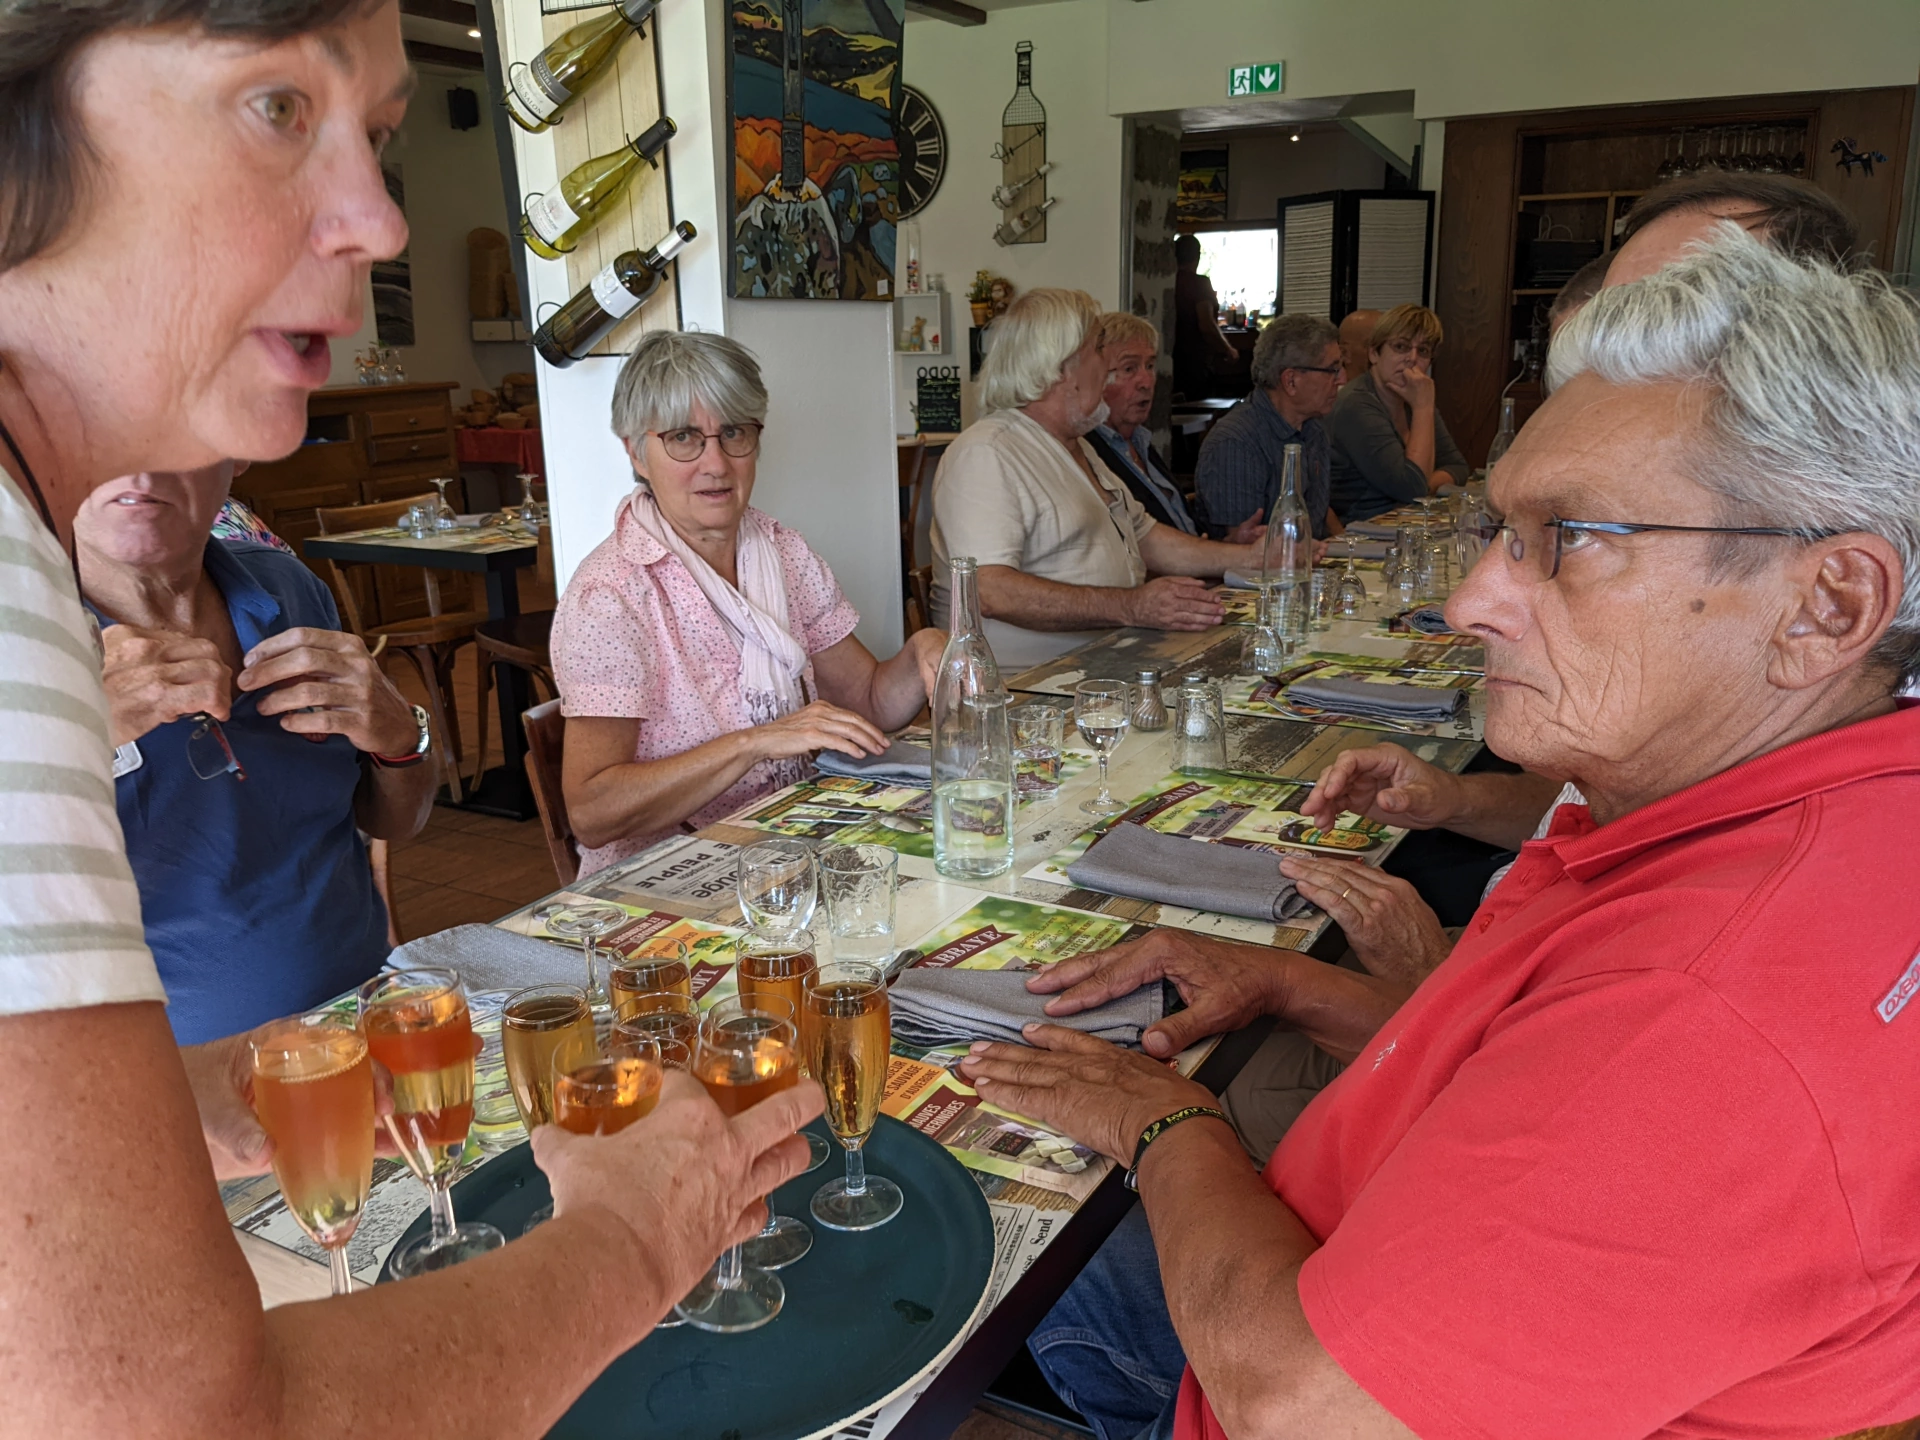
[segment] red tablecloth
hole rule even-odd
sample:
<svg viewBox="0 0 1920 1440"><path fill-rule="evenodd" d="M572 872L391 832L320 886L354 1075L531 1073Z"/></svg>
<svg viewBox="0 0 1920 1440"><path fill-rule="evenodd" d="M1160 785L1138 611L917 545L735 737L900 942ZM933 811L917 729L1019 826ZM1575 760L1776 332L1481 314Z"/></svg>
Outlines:
<svg viewBox="0 0 1920 1440"><path fill-rule="evenodd" d="M470 427L456 430L456 454L461 463L512 465L517 473L532 473L544 479L543 452L540 431L536 429L511 430L499 427Z"/></svg>

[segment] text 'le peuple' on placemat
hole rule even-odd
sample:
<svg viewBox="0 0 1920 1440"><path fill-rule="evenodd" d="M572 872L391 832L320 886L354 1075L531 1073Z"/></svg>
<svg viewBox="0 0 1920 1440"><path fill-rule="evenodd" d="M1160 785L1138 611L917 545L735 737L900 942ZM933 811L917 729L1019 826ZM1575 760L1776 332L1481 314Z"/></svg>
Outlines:
<svg viewBox="0 0 1920 1440"><path fill-rule="evenodd" d="M1077 887L1220 914L1278 922L1311 908L1278 869L1278 858L1274 853L1165 835L1128 822L1116 826L1067 867L1067 876Z"/></svg>

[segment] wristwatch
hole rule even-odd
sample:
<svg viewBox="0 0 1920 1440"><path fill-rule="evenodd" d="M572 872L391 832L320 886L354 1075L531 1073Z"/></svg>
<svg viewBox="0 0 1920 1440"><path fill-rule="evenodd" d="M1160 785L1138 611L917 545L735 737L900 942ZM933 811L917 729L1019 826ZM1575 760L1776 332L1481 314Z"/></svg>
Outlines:
<svg viewBox="0 0 1920 1440"><path fill-rule="evenodd" d="M418 740L415 749L409 753L397 756L391 756L369 752L369 757L375 764L384 768L401 768L415 765L424 761L431 744L431 726L429 713L420 705L412 705L411 709L418 728Z"/></svg>

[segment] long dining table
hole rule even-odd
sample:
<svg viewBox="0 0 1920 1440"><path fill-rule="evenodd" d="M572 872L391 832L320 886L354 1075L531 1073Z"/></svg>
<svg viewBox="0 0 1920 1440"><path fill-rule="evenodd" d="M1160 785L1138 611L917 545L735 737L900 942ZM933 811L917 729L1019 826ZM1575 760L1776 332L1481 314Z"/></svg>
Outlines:
<svg viewBox="0 0 1920 1440"><path fill-rule="evenodd" d="M1257 817L1287 816L1330 760L1346 749L1390 739L1456 772L1479 752L1478 648L1466 637L1393 630L1411 608L1371 564L1363 570L1370 596L1360 617L1321 622L1288 673L1346 672L1467 691L1455 719L1426 727L1346 720L1291 703L1275 679L1242 673L1247 597L1228 592L1229 623L1200 633L1119 630L1006 681L1022 700L1057 703L1067 710L1069 739L1059 791L1019 806L1012 868L994 879L958 883L934 869L925 789L818 774L694 834L675 837L499 919L500 928L563 943L543 927L541 907L559 901L608 901L629 911L639 934L677 933L722 955L744 923L732 883L739 849L769 836L877 841L900 852L895 943L968 968L1033 967L1164 925L1336 959L1345 946L1337 927L1316 910L1278 924L1203 912L1075 887L1062 866L1114 821L1096 821L1080 808L1099 783L1091 751L1071 738L1072 687L1082 678L1132 679L1140 669L1159 669L1169 688L1189 673L1211 677L1228 697L1228 772L1175 773L1172 729L1128 734L1111 759L1111 785L1131 818L1210 840L1209 830L1182 831L1178 817L1195 789L1209 784ZM911 1386L874 1412L848 1415L835 1433L859 1440L950 1435L1134 1202L1113 1164L1019 1116L994 1118L1015 1140L982 1129L982 1110L951 1067L964 1047L927 1052L896 1040L883 1112L934 1136L979 1184L993 1211L996 1254L986 1296L968 1325ZM327 1273L279 1208L269 1179L228 1186L228 1207L269 1303L325 1294ZM401 1172L377 1181L352 1257L356 1273L371 1280L400 1232L425 1207L421 1189ZM1216 1092L1225 1087L1272 1028L1265 1021L1191 1048L1176 1064ZM1380 864L1405 834L1349 816L1365 864ZM469 1150L468 1165L484 1165L523 1138L509 1108L507 1122ZM477 1029L496 1024L501 994L472 997ZM804 1261L782 1275L803 1284Z"/></svg>

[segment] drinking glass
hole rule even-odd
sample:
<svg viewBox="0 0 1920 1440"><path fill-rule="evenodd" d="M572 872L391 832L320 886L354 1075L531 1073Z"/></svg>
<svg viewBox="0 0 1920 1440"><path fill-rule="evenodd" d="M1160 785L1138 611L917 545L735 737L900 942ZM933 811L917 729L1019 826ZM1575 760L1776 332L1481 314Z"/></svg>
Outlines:
<svg viewBox="0 0 1920 1440"><path fill-rule="evenodd" d="M254 1109L274 1147L272 1167L288 1209L304 1232L327 1253L333 1295L345 1295L353 1288L346 1250L369 1194L374 1153L375 1099L367 1039L339 1017L321 1013L270 1022L250 1035Z"/></svg>
<svg viewBox="0 0 1920 1440"><path fill-rule="evenodd" d="M718 1003L703 1022L695 1043L692 1072L726 1115L733 1116L772 1095L797 1083L800 1077L796 1030L791 1016L759 1008L743 997ZM744 1262L742 1245L731 1246L697 1286L674 1307L684 1320L701 1329L724 1334L752 1330L776 1318L784 1303L784 1286L775 1274Z"/></svg>
<svg viewBox="0 0 1920 1440"><path fill-rule="evenodd" d="M1324 632L1330 630L1333 608L1333 597L1335 578L1331 569L1317 566L1311 573L1310 590L1309 629L1316 632Z"/></svg>
<svg viewBox="0 0 1920 1440"><path fill-rule="evenodd" d="M371 1056L392 1074L393 1109L384 1121L403 1159L428 1189L432 1218L432 1233L393 1251L388 1266L395 1279L449 1267L506 1243L499 1229L481 1222L456 1222L450 1191L458 1173L472 1116L474 1076L473 1030L460 976L452 970L423 968L384 973L363 984L357 995L358 1020Z"/></svg>
<svg viewBox="0 0 1920 1440"><path fill-rule="evenodd" d="M584 991L575 985L547 984L516 991L503 1006L500 1028L501 1042L515 1106L526 1132L555 1121L553 1078L556 1058L571 1064L593 1058L596 1046L592 1013ZM553 1217L553 1205L549 1203L537 1207L525 1222L522 1234Z"/></svg>
<svg viewBox="0 0 1920 1440"><path fill-rule="evenodd" d="M1128 726L1130 713L1129 687L1125 682L1110 680L1085 680L1075 687L1075 721L1080 734L1095 751L1098 759L1100 791L1097 796L1082 803L1080 808L1087 813L1105 817L1122 813L1127 807L1110 794L1108 770L1109 755L1121 741Z"/></svg>
<svg viewBox="0 0 1920 1440"><path fill-rule="evenodd" d="M1010 710L1016 770L1016 788L1019 793L1051 798L1058 791L1061 779L1065 715L1057 705L1029 703Z"/></svg>
<svg viewBox="0 0 1920 1440"><path fill-rule="evenodd" d="M434 477L428 482L435 486L438 496L437 501L433 502L432 517L434 529L440 531L454 530L456 523L455 512L446 497L446 488L451 482L453 477Z"/></svg>
<svg viewBox="0 0 1920 1440"><path fill-rule="evenodd" d="M592 1048L581 1054L554 1053L551 1063L554 1123L570 1133L585 1135L613 1135L651 1112L658 1101L664 1076L659 1043L645 1036L629 1035L622 1042L620 1051L601 1054Z"/></svg>
<svg viewBox="0 0 1920 1440"><path fill-rule="evenodd" d="M1223 699L1219 686L1209 681L1191 679L1176 691L1175 746L1175 769L1184 773L1202 770L1223 771L1228 764Z"/></svg>
<svg viewBox="0 0 1920 1440"><path fill-rule="evenodd" d="M739 853L736 888L739 905L753 928L768 933L805 930L813 915L818 895L817 866L810 846L791 840L776 840L752 844Z"/></svg>
<svg viewBox="0 0 1920 1440"><path fill-rule="evenodd" d="M876 1122L887 1075L890 1046L890 1007L882 970L871 963L835 961L819 968L807 983L805 1001L809 1033L805 1042L810 1071L826 1092L826 1122L846 1153L846 1176L823 1186L813 1197L809 1208L816 1221L834 1230L863 1232L895 1219L903 1207L903 1193L894 1181L866 1175L863 1147Z"/></svg>
<svg viewBox="0 0 1920 1440"><path fill-rule="evenodd" d="M1415 526L1399 527L1396 539L1397 566L1392 578L1403 605L1412 603L1418 590L1421 549L1424 541L1424 532Z"/></svg>
<svg viewBox="0 0 1920 1440"><path fill-rule="evenodd" d="M892 956L898 884L898 853L885 845L869 844L827 844L819 853L818 859L834 957L840 959L884 962Z"/></svg>
<svg viewBox="0 0 1920 1440"><path fill-rule="evenodd" d="M534 915L551 934L567 939L576 939L581 942L587 977L585 990L590 1006L598 1011L608 1008L611 1003L607 982L602 973L598 941L626 923L630 918L626 911L615 905L604 903L543 905Z"/></svg>
<svg viewBox="0 0 1920 1440"><path fill-rule="evenodd" d="M468 1138L484 1152L495 1155L525 1141L526 1134L507 1068L501 1033L502 1011L514 992L495 990L467 994L470 1023L481 1044L475 1061L474 1112Z"/></svg>
<svg viewBox="0 0 1920 1440"><path fill-rule="evenodd" d="M649 1036L659 1045L666 1068L687 1069L691 1062L691 1053L700 1025L700 1016L694 1000L676 993L664 993L653 997L658 1003L652 1008L640 1011L617 1020L611 1033L616 1038L627 1033Z"/></svg>
<svg viewBox="0 0 1920 1440"><path fill-rule="evenodd" d="M1449 585L1448 552L1451 547L1445 540L1431 536L1424 538L1419 548L1416 575L1417 600L1438 602L1447 599Z"/></svg>
<svg viewBox="0 0 1920 1440"><path fill-rule="evenodd" d="M1338 581L1334 599L1334 608L1342 618L1359 618L1367 598L1367 592L1363 579L1355 569L1356 545L1350 535L1345 542L1345 564Z"/></svg>
<svg viewBox="0 0 1920 1440"><path fill-rule="evenodd" d="M803 1011L805 979L817 968L816 940L810 930L779 934L750 930L737 947L736 981L739 995L778 1013L783 1006L794 1022L800 1038L800 1063L805 1073L805 1033L808 1027ZM761 1268L776 1269L795 1262L811 1247L811 1237L801 1222L770 1214L767 1226L754 1242L748 1258ZM826 1163L832 1151L821 1136L807 1134L810 1156L807 1172Z"/></svg>
<svg viewBox="0 0 1920 1440"><path fill-rule="evenodd" d="M692 995L690 949L685 942L672 938L657 938L646 942L640 953L614 965L609 974L610 995L616 1016L622 1020L644 1011L663 1007L670 997L685 997L690 1001Z"/></svg>
<svg viewBox="0 0 1920 1440"><path fill-rule="evenodd" d="M418 540L426 538L433 530L433 516L430 502L421 502L410 506L403 521L404 528L411 537Z"/></svg>
<svg viewBox="0 0 1920 1440"><path fill-rule="evenodd" d="M671 1012L653 1012L617 1022L608 1034L605 1052L609 1058L635 1057L644 1058L656 1057L663 1070L688 1071L691 1065L693 1038L697 1035L698 1019L684 1034L655 1023Z"/></svg>

